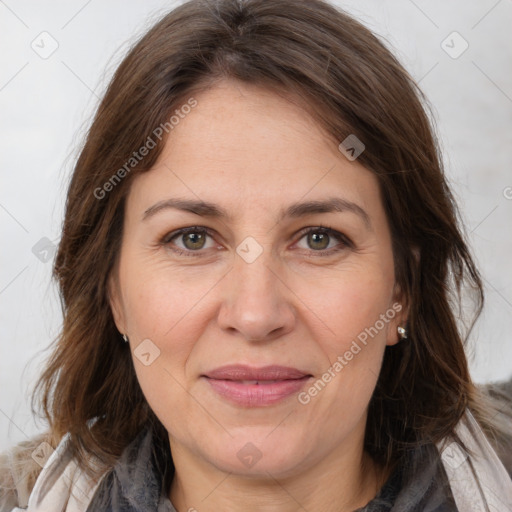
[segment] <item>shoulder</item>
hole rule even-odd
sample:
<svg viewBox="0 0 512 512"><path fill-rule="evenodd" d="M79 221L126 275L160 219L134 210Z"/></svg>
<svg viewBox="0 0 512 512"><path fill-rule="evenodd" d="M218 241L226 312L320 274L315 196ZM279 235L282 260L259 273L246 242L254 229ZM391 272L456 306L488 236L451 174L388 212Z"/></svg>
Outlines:
<svg viewBox="0 0 512 512"><path fill-rule="evenodd" d="M512 378L507 381L487 384L480 386L481 391L487 396L495 412L493 420L496 426L496 433L491 441L498 455L512 479Z"/></svg>
<svg viewBox="0 0 512 512"><path fill-rule="evenodd" d="M42 470L42 465L37 462L37 454L49 437L47 434L41 434L17 445L7 451L0 454L0 512L9 512L15 507L26 507L28 503L28 499L38 477Z"/></svg>
<svg viewBox="0 0 512 512"><path fill-rule="evenodd" d="M69 435L67 433L54 448L50 445L48 436L39 436L26 442L16 446L2 456L0 474L0 512L12 512L27 508L31 511L33 506L37 503L37 510L52 510L82 512L86 511L91 498L104 473L99 464L95 466L99 473L94 476L83 470L73 456L70 448ZM91 463L95 464L95 459L91 458Z"/></svg>

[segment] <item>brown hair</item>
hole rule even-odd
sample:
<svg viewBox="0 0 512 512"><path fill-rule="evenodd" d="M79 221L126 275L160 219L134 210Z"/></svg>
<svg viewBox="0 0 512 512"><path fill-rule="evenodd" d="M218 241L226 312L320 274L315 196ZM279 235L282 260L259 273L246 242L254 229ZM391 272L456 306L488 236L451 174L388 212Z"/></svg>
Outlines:
<svg viewBox="0 0 512 512"><path fill-rule="evenodd" d="M61 292L64 315L63 329L37 389L55 443L68 431L74 455L85 469L91 454L110 466L145 424L152 421L162 437L167 433L148 406L137 381L128 345L122 343L111 313L108 296L108 281L120 249L125 201L133 176L150 169L160 154L165 137L142 159L113 184L112 177L162 124L194 94L225 78L269 88L288 97L300 98L312 116L337 144L353 133L367 146L358 161L377 176L391 231L397 282L411 311L408 318L409 340L386 349L382 370L369 409L365 445L376 461L390 467L408 446L438 441L451 433L468 405L482 424L486 425L468 370L464 349L466 336L459 331L456 319L465 287L473 293L476 319L483 305L482 282L463 238L455 202L445 179L435 137L418 87L390 52L366 27L322 0L221 0L215 1L191 0L166 15L136 44L118 68L99 107L74 170L68 192L63 231L54 270Z"/></svg>

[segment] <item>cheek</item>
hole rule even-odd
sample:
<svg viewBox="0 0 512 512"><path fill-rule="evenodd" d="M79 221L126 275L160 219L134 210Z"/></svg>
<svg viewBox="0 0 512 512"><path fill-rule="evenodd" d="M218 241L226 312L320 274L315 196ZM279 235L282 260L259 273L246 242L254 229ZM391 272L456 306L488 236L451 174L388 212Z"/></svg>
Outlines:
<svg viewBox="0 0 512 512"><path fill-rule="evenodd" d="M184 408L187 402L183 389L188 387L189 369L188 363L211 313L206 312L208 293L220 279L211 272L195 276L174 270L167 265L126 260L121 268L123 281L123 301L136 374L144 394L154 412L162 419L168 412L168 406ZM144 361L138 358L146 340L150 340L151 364L146 366Z"/></svg>
<svg viewBox="0 0 512 512"><path fill-rule="evenodd" d="M323 355L324 364L320 371L320 381L316 387L323 390L318 395L326 393L321 401L326 407L333 403L344 403L343 411L338 414L355 414L364 410L373 391L380 369L388 333L396 313L392 306L393 278L377 267L372 273L367 266L366 271L341 272L326 279L314 282L316 293L312 293L312 287L305 287L297 292L308 306L310 319L308 323L312 326L316 325L312 334ZM310 394L315 395L316 391L312 389Z"/></svg>
<svg viewBox="0 0 512 512"><path fill-rule="evenodd" d="M309 308L312 319L316 316L319 329L323 328L327 337L318 337L319 341L323 339L330 340L329 345L338 352L348 349L348 345L359 336L364 339L364 334L371 330L371 338L385 339L394 312L392 308L393 284L393 274L378 266L368 266L334 271L327 276L316 276L310 279L306 278L296 280L295 287L296 293ZM387 315L386 322L379 321L382 315ZM373 328L377 321L377 334Z"/></svg>
<svg viewBox="0 0 512 512"><path fill-rule="evenodd" d="M164 270L141 264L137 270L128 268L124 289L124 302L129 327L134 366L140 386L151 408L159 419L168 427L172 424L169 411L181 411L185 416L189 414L191 405L188 395L185 391L188 387L187 363L204 326L201 324L203 304L201 300L213 284L208 281L195 280L193 284L168 269ZM156 351L157 357L147 366L138 356L138 347L148 339L155 345L148 352Z"/></svg>
<svg viewBox="0 0 512 512"><path fill-rule="evenodd" d="M126 261L123 271L123 300L128 324L133 332L140 338L153 338L161 343L165 340L173 340L182 328L183 321L190 315L197 316L201 310L202 302L210 289L219 281L219 276L213 271L192 272L188 269L177 269L165 262L148 261L143 259L138 262L134 257L132 261Z"/></svg>

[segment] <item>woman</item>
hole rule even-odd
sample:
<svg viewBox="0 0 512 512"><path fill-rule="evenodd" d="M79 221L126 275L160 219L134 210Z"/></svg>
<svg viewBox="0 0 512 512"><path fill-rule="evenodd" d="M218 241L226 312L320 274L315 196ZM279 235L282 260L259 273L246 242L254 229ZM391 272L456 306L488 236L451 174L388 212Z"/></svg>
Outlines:
<svg viewBox="0 0 512 512"><path fill-rule="evenodd" d="M416 86L388 50L362 25L323 1L191 0L168 14L131 50L118 69L96 115L75 168L68 194L63 232L55 266L64 306L64 327L38 388L50 428L48 436L20 449L5 484L4 510L54 511L245 510L406 511L509 510L512 504L512 483L483 431L499 450L500 433L490 407L471 381L455 314L463 292L472 292L478 316L483 300L481 280L458 226L456 207L442 171L439 153Z"/></svg>

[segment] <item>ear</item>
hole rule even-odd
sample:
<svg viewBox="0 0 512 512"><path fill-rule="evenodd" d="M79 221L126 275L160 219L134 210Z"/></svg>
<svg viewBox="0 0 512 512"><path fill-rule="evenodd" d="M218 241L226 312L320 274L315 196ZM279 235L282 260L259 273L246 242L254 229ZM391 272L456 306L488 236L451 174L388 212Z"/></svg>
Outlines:
<svg viewBox="0 0 512 512"><path fill-rule="evenodd" d="M395 310L396 314L389 324L386 345L392 346L400 342L401 340L398 334L398 326L406 327L410 311L410 306L409 301L404 292L401 288L398 283L395 283L393 298L393 302L391 306L391 310ZM418 247L414 246L411 249L417 267L419 266L420 256L420 251Z"/></svg>
<svg viewBox="0 0 512 512"><path fill-rule="evenodd" d="M393 301L385 315L390 318L387 333L386 345L390 346L395 345L401 341L398 334L398 326L406 327L407 317L408 319L409 308L406 300L399 285L395 283L395 287L393 297Z"/></svg>
<svg viewBox="0 0 512 512"><path fill-rule="evenodd" d="M123 304L122 306L121 292L118 279L113 271L108 278L108 299L111 309L115 324L117 328L121 334L126 334L126 325Z"/></svg>

